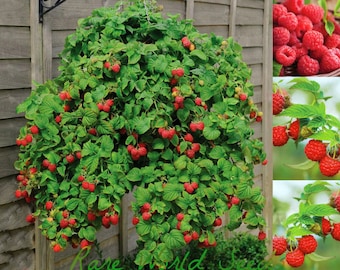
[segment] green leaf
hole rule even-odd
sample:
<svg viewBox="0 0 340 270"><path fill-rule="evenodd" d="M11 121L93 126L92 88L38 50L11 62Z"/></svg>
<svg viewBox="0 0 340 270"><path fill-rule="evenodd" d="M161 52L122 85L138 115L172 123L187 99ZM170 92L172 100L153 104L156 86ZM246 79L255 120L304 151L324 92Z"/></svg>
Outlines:
<svg viewBox="0 0 340 270"><path fill-rule="evenodd" d="M318 217L327 216L338 214L338 211L329 205L323 204L316 204L314 205L310 205L306 206L301 214L315 216L320 216Z"/></svg>
<svg viewBox="0 0 340 270"><path fill-rule="evenodd" d="M190 55L193 56L198 57L200 59L204 61L208 60L207 59L207 56L203 51L196 49L192 51L191 50Z"/></svg>
<svg viewBox="0 0 340 270"><path fill-rule="evenodd" d="M287 166L294 169L305 170L306 170L310 169L316 165L317 164L313 161L308 159L307 160L301 163L295 164L284 164Z"/></svg>
<svg viewBox="0 0 340 270"><path fill-rule="evenodd" d="M144 236L150 233L152 228L152 224L147 223L143 221L140 221L136 226L136 231L140 236Z"/></svg>
<svg viewBox="0 0 340 270"><path fill-rule="evenodd" d="M96 239L96 229L92 226L88 226L83 232L85 239L86 239L91 242L94 242Z"/></svg>
<svg viewBox="0 0 340 270"><path fill-rule="evenodd" d="M164 190L163 199L167 201L173 201L177 199L181 194L181 193L183 190L183 186L179 184L174 184L168 183L164 188Z"/></svg>
<svg viewBox="0 0 340 270"><path fill-rule="evenodd" d="M178 170L182 170L186 168L187 164L187 158L186 156L182 156L178 158L174 163L175 168Z"/></svg>
<svg viewBox="0 0 340 270"><path fill-rule="evenodd" d="M143 266L148 265L152 262L153 256L151 252L146 250L141 250L137 253L136 257L135 261L134 261L136 265Z"/></svg>
<svg viewBox="0 0 340 270"><path fill-rule="evenodd" d="M174 229L170 231L170 233L164 235L164 242L168 249L176 249L181 247L185 245L184 238L183 240L183 235L181 231L176 229Z"/></svg>
<svg viewBox="0 0 340 270"><path fill-rule="evenodd" d="M71 198L70 200L66 201L66 207L69 211L73 211L76 207L77 208L78 205L80 200L76 198Z"/></svg>
<svg viewBox="0 0 340 270"><path fill-rule="evenodd" d="M135 190L134 195L135 199L136 197L136 202L138 205L142 205L146 202L150 202L152 197L149 190L141 187L139 187Z"/></svg>
<svg viewBox="0 0 340 270"><path fill-rule="evenodd" d="M82 120L82 124L86 126L91 126L95 124L97 120L97 116L96 112L90 109L85 109L85 110Z"/></svg>
<svg viewBox="0 0 340 270"><path fill-rule="evenodd" d="M141 135L147 132L150 128L151 118L141 117L137 119L135 127L136 132Z"/></svg>
<svg viewBox="0 0 340 270"><path fill-rule="evenodd" d="M98 210L102 211L107 209L112 206L112 204L109 198L106 196L102 194L99 195L98 206Z"/></svg>
<svg viewBox="0 0 340 270"><path fill-rule="evenodd" d="M131 169L126 176L126 178L130 181L134 182L139 181L141 181L142 177L142 174L140 169L135 167Z"/></svg>
<svg viewBox="0 0 340 270"><path fill-rule="evenodd" d="M293 105L292 105L287 108L280 113L279 116L288 116L294 118L307 118L317 116L322 113L318 111L318 107L313 105L299 104L295 104Z"/></svg>
<svg viewBox="0 0 340 270"><path fill-rule="evenodd" d="M287 236L290 238L295 238L307 235L313 234L314 233L309 230L302 227L299 227L295 226L297 227L292 227L287 230Z"/></svg>
<svg viewBox="0 0 340 270"><path fill-rule="evenodd" d="M226 157L226 153L224 147L220 146L215 146L209 153L209 157L213 159L221 159Z"/></svg>
<svg viewBox="0 0 340 270"><path fill-rule="evenodd" d="M217 129L209 127L205 127L203 131L203 136L208 140L215 140L219 138L221 134L221 132Z"/></svg>
<svg viewBox="0 0 340 270"><path fill-rule="evenodd" d="M312 260L313 261L317 262L326 261L332 259L336 258L334 257L336 256L330 256L332 257L326 256L328 257L320 255L314 252L310 254L308 254L308 258Z"/></svg>

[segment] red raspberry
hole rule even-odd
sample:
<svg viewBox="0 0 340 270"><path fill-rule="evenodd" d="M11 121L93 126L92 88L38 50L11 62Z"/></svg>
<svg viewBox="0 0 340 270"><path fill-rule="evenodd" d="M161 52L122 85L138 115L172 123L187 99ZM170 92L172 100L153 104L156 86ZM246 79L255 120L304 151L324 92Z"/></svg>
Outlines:
<svg viewBox="0 0 340 270"><path fill-rule="evenodd" d="M291 46L294 50L296 54L296 59L300 59L303 56L308 54L308 49L304 47L302 43L300 42L299 42L295 43L295 44Z"/></svg>
<svg viewBox="0 0 340 270"><path fill-rule="evenodd" d="M297 32L294 31L290 32L290 37L289 41L287 45L292 46L298 43L301 43L300 39L298 38L296 33Z"/></svg>
<svg viewBox="0 0 340 270"><path fill-rule="evenodd" d="M333 225L333 229L331 233L332 236L334 240L340 241L340 223L334 223Z"/></svg>
<svg viewBox="0 0 340 270"><path fill-rule="evenodd" d="M272 8L272 12L273 22L274 24L278 22L278 18L287 13L288 12L286 7L284 5L280 4L273 4Z"/></svg>
<svg viewBox="0 0 340 270"><path fill-rule="evenodd" d="M298 118L297 120L293 121L290 125L288 129L288 134L293 140L297 140L299 136L300 130L300 122Z"/></svg>
<svg viewBox="0 0 340 270"><path fill-rule="evenodd" d="M340 35L336 34L332 34L331 36L327 36L324 44L327 48L335 48L339 46L340 44Z"/></svg>
<svg viewBox="0 0 340 270"><path fill-rule="evenodd" d="M305 16L301 15L297 15L298 23L298 24L295 30L296 34L297 37L299 38L303 37L304 33L308 31L313 29L313 24L309 18Z"/></svg>
<svg viewBox="0 0 340 270"><path fill-rule="evenodd" d="M289 42L290 38L290 33L288 29L284 27L279 26L273 28L273 45L276 46L280 46L285 45Z"/></svg>
<svg viewBox="0 0 340 270"><path fill-rule="evenodd" d="M331 196L331 202L330 204L340 212L340 192L338 191L334 193Z"/></svg>
<svg viewBox="0 0 340 270"><path fill-rule="evenodd" d="M285 0L283 3L283 4L287 9L287 10L292 12L299 15L300 11L304 5L304 1L302 0Z"/></svg>
<svg viewBox="0 0 340 270"><path fill-rule="evenodd" d="M340 68L340 61L339 57L330 51L327 52L327 53L322 56L320 63L320 73L328 73Z"/></svg>
<svg viewBox="0 0 340 270"><path fill-rule="evenodd" d="M300 267L304 262L304 254L301 250L297 249L293 250L295 251L291 251L287 253L286 257L286 261L290 266L295 267Z"/></svg>
<svg viewBox="0 0 340 270"><path fill-rule="evenodd" d="M332 230L330 221L327 219L323 217L321 222L321 226L323 235L328 235L331 231Z"/></svg>
<svg viewBox="0 0 340 270"><path fill-rule="evenodd" d="M289 47L291 46L284 45L282 46L276 50L275 55L275 59L278 63L283 65L284 66L289 66L293 64L295 62L296 58L296 53L293 48Z"/></svg>
<svg viewBox="0 0 340 270"><path fill-rule="evenodd" d="M309 5L304 5L301 10L300 14L305 16L309 18L312 22L313 24L317 24L318 23L322 20L324 13L324 11L322 7L316 4L307 4Z"/></svg>
<svg viewBox="0 0 340 270"><path fill-rule="evenodd" d="M314 24L313 25L313 30L317 31L323 34L324 37L328 36L328 33L327 32L324 24L322 20L321 22Z"/></svg>
<svg viewBox="0 0 340 270"><path fill-rule="evenodd" d="M321 33L314 30L308 30L303 36L302 42L304 47L308 48L306 49L314 50L322 46L324 42L324 38L322 34Z"/></svg>
<svg viewBox="0 0 340 270"><path fill-rule="evenodd" d="M334 176L339 173L340 167L340 162L338 159L334 159L331 157L327 155L320 160L319 165L320 172L325 176L330 177Z"/></svg>
<svg viewBox="0 0 340 270"><path fill-rule="evenodd" d="M313 253L316 249L318 245L318 243L314 237L315 236L310 235L306 235L299 239L298 240L298 249L300 249L304 254L308 254Z"/></svg>
<svg viewBox="0 0 340 270"><path fill-rule="evenodd" d="M273 135L273 139L272 137L273 145L276 146L282 146L286 144L289 138L287 132L287 130L286 126L276 126L272 128Z"/></svg>
<svg viewBox="0 0 340 270"><path fill-rule="evenodd" d="M287 242L286 238L282 237L274 236L273 238L272 245L273 251L276 256L280 256L281 255L287 250Z"/></svg>
<svg viewBox="0 0 340 270"><path fill-rule="evenodd" d="M320 61L324 54L328 53L328 48L324 45L320 47L315 50L310 50L309 53L310 57L311 57L319 61Z"/></svg>
<svg viewBox="0 0 340 270"><path fill-rule="evenodd" d="M272 111L273 115L277 115L277 114L281 113L285 106L285 99L283 95L278 91L277 92L272 94Z"/></svg>
<svg viewBox="0 0 340 270"><path fill-rule="evenodd" d="M327 155L326 146L322 141L313 139L306 144L304 151L307 158L313 161L318 161Z"/></svg>
<svg viewBox="0 0 340 270"><path fill-rule="evenodd" d="M314 59L307 55L304 55L300 57L297 63L297 73L302 76L311 76L316 75L319 73L320 67L319 62L315 59Z"/></svg>
<svg viewBox="0 0 340 270"><path fill-rule="evenodd" d="M298 24L298 20L295 14L291 12L287 12L289 13L283 15L278 18L278 25L284 27L288 30L291 31L295 30Z"/></svg>

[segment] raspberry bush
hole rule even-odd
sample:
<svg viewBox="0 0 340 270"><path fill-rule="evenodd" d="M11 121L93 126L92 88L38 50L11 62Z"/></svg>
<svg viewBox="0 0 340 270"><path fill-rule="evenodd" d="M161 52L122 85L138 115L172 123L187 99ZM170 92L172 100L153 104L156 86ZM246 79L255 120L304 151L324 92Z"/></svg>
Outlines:
<svg viewBox="0 0 340 270"><path fill-rule="evenodd" d="M322 89L319 83L312 79L304 78L295 78L288 81L288 88L286 89L280 86L280 82L273 83L273 114L274 118L273 135L273 145L278 147L283 146L290 140L293 140L296 145L302 145L304 149L304 154L307 160L299 164L291 165L291 168L305 170L310 169L317 166L319 171L325 178L335 177L339 174L340 168L340 160L339 153L340 139L339 134L340 126L340 122L338 118L332 114L328 113L327 107L325 102L332 96L325 96L325 89ZM308 97L306 100L300 103L295 103L291 101L290 96L299 91L306 93Z"/></svg>
<svg viewBox="0 0 340 270"><path fill-rule="evenodd" d="M262 228L266 224L262 214L265 199L260 188L254 186L254 164L266 163L262 142L252 138L253 132L250 123L261 120L262 115L252 101L253 87L249 81L252 72L242 60L241 47L233 39L199 33L188 20L179 20L177 15L162 16L154 3L138 1L136 3L94 10L91 16L80 20L77 30L66 39L65 47L61 54L60 75L56 78L39 85L16 110L25 113L27 124L21 128L17 143L21 148L15 166L18 171L18 189L15 195L34 205L34 212L26 218L30 223L39 218L41 231L50 241L54 251L59 252L69 244L83 248L92 244L96 239L96 233L102 226L106 228L119 223L121 198L128 192L133 191L135 200L132 204L134 215L133 221L142 247L134 261L139 267L152 263L163 269L174 256L174 250L178 250L191 241L197 241L202 248L216 245L213 229L221 224L221 217L227 212L229 216L228 229L233 230L244 224L250 229L258 229L263 240Z"/></svg>

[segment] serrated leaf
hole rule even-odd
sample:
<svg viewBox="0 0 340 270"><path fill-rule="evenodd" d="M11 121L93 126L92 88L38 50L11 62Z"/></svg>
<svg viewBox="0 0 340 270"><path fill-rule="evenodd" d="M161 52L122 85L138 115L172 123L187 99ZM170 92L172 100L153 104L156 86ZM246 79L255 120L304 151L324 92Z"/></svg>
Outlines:
<svg viewBox="0 0 340 270"><path fill-rule="evenodd" d="M339 213L338 211L329 205L323 204L317 204L313 205L308 205L304 208L302 213L300 214L315 216L320 216L318 217L334 215Z"/></svg>
<svg viewBox="0 0 340 270"><path fill-rule="evenodd" d="M314 233L309 230L302 227L292 227L287 230L287 236L290 238L295 238L307 235L313 234Z"/></svg>
<svg viewBox="0 0 340 270"><path fill-rule="evenodd" d="M143 134L149 130L150 129L150 125L151 121L150 118L143 117L139 118L136 122L135 129L137 133L141 135L142 134Z"/></svg>
<svg viewBox="0 0 340 270"><path fill-rule="evenodd" d="M147 223L143 221L140 221L136 226L136 231L139 235L144 236L150 233L152 228L152 224Z"/></svg>
<svg viewBox="0 0 340 270"><path fill-rule="evenodd" d="M148 265L152 262L153 256L151 252L146 250L141 250L137 253L136 257L135 261L134 261L136 265L143 266Z"/></svg>
<svg viewBox="0 0 340 270"><path fill-rule="evenodd" d="M175 159L174 166L177 170L184 170L182 169L186 168L187 164L187 158L186 156L183 156L179 157L176 161Z"/></svg>
<svg viewBox="0 0 340 270"><path fill-rule="evenodd" d="M323 112L319 112L317 106L304 104L293 104L284 110L278 115L281 116L286 116L294 118L307 118L317 116L320 114L323 114Z"/></svg>
<svg viewBox="0 0 340 270"><path fill-rule="evenodd" d="M191 57L192 56L198 57L198 58L204 61L208 60L207 59L207 56L206 55L203 51L196 49L190 52Z"/></svg>
<svg viewBox="0 0 340 270"><path fill-rule="evenodd" d="M215 146L209 153L209 157L213 159L220 159L225 158L226 154L225 149L221 146Z"/></svg>
<svg viewBox="0 0 340 270"><path fill-rule="evenodd" d="M179 184L173 184L169 183L164 187L164 191L163 198L165 201L173 201L177 199L181 194L182 190L183 192L183 187Z"/></svg>
<svg viewBox="0 0 340 270"><path fill-rule="evenodd" d="M139 181L142 179L142 174L140 169L135 167L133 168L127 173L126 178L130 181L134 182Z"/></svg>
<svg viewBox="0 0 340 270"><path fill-rule="evenodd" d="M85 126L91 126L95 124L97 120L97 116L96 112L90 109L86 109L85 108L84 113L82 120L82 124Z"/></svg>
<svg viewBox="0 0 340 270"><path fill-rule="evenodd" d="M164 235L164 242L168 249L176 249L181 247L185 245L184 238L183 240L183 235L181 231L176 229L172 229L168 234Z"/></svg>
<svg viewBox="0 0 340 270"><path fill-rule="evenodd" d="M77 209L77 207L79 203L79 199L75 198L73 198L71 199L67 201L66 201L65 205L66 203L66 207L69 211L73 211L76 207Z"/></svg>
<svg viewBox="0 0 340 270"><path fill-rule="evenodd" d="M105 195L101 194L100 196L99 194L98 206L98 210L102 211L107 209L112 206L112 204L109 198Z"/></svg>
<svg viewBox="0 0 340 270"><path fill-rule="evenodd" d="M203 131L203 136L208 140L215 140L220 137L221 133L218 129L213 128L209 127L205 127Z"/></svg>
<svg viewBox="0 0 340 270"><path fill-rule="evenodd" d="M91 242L94 242L96 239L96 229L92 226L88 226L84 231L83 233L85 238L86 239Z"/></svg>
<svg viewBox="0 0 340 270"><path fill-rule="evenodd" d="M136 202L138 205L142 205L146 202L150 202L151 200L151 195L149 190L144 188L138 187L134 193L134 197L136 198Z"/></svg>

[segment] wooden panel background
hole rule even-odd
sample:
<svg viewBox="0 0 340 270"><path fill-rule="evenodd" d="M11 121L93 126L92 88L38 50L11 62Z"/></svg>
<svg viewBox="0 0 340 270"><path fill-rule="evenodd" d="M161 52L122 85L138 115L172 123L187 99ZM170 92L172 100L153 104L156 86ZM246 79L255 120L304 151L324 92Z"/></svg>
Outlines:
<svg viewBox="0 0 340 270"><path fill-rule="evenodd" d="M43 25L38 21L38 1L8 0L0 0L0 102L0 165L0 216L9 218L0 218L0 269L58 270L68 269L78 250L70 248L61 253L52 254L45 239L41 237L38 228L26 224L25 217L30 210L24 202L15 198L13 194L16 187L15 172L13 165L18 154L15 139L21 126L25 124L24 116L16 114L15 109L29 94L32 88L32 81L43 82L58 75L59 55L64 45L65 38L75 30L78 19L88 16L94 8L113 5L117 0L68 0L44 16ZM224 36L232 36L243 46L243 58L252 70L251 81L254 85L254 101L264 113L264 121L253 125L255 133L254 137L263 139L267 154L271 157L271 64L271 1L267 0L159 0L158 4L164 5L164 14L180 14L180 18L192 19L198 30L205 33L213 33ZM115 258L134 249L136 245L137 236L131 223L132 213L128 203L133 199L132 194L127 194L122 204L124 213L119 226L101 230L98 235L103 257ZM267 219L267 235L271 235L272 164L269 157L269 164L265 167L255 166L255 183L264 190L267 201L265 212ZM97 256L96 252L91 252L89 260Z"/></svg>

